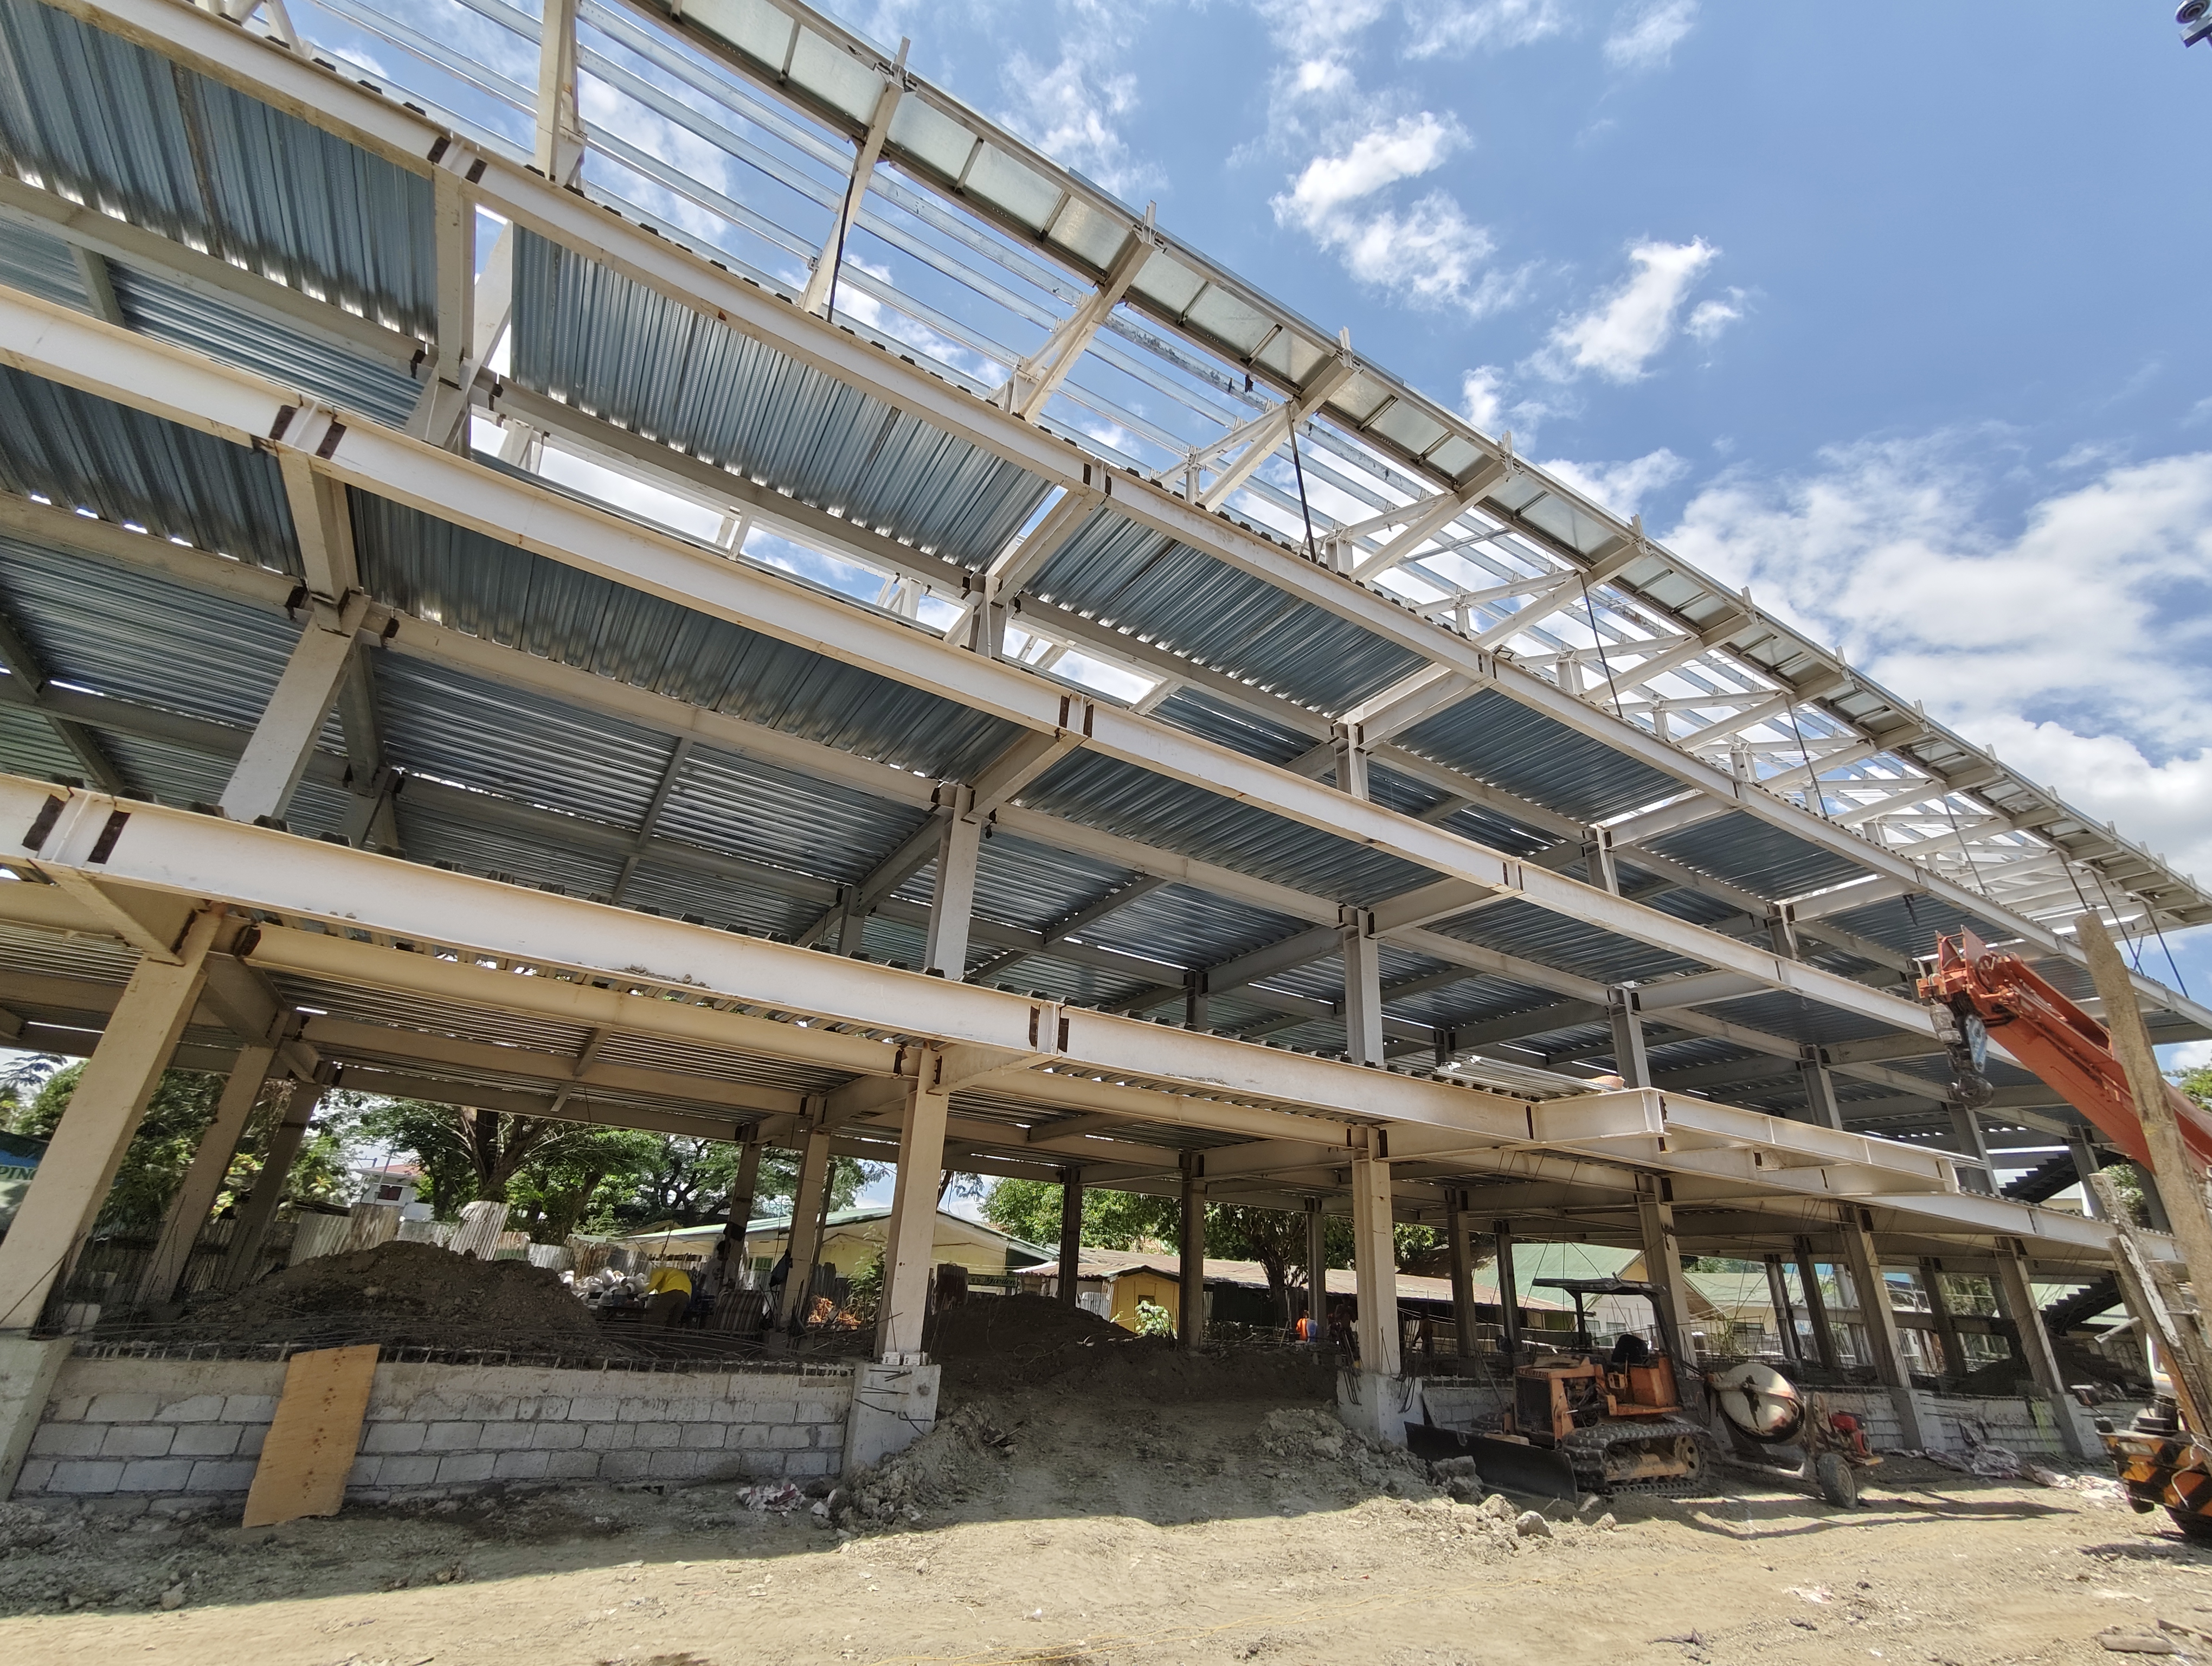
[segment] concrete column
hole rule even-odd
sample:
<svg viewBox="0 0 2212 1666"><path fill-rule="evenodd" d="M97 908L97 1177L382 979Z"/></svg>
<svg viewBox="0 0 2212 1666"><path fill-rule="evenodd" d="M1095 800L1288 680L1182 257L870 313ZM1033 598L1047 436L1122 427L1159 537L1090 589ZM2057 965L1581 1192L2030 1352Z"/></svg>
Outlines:
<svg viewBox="0 0 2212 1666"><path fill-rule="evenodd" d="M957 811L944 825L939 839L936 873L926 938L925 970L956 982L963 978L972 914L981 830L980 824ZM957 792L963 810L970 795L964 786Z"/></svg>
<svg viewBox="0 0 2212 1666"><path fill-rule="evenodd" d="M284 1193L289 1173L324 1091L320 1084L295 1081L283 1112L270 1129L264 1149L262 1169L238 1213L219 1280L222 1289L234 1290L249 1281Z"/></svg>
<svg viewBox="0 0 2212 1666"><path fill-rule="evenodd" d="M2101 1219L2105 1217L2103 1207L2088 1180L2088 1177L2101 1170L2103 1164L2087 1129L2077 1124L2069 1127L2066 1139L2081 1184L2086 1213L2090 1219Z"/></svg>
<svg viewBox="0 0 2212 1666"><path fill-rule="evenodd" d="M2014 1335L2017 1348L2051 1411L2069 1454L2091 1460L2101 1456L2101 1444L2068 1393L2055 1349L2040 1310L2034 1302L2027 1260L2019 1239L2000 1239L1996 1254L1998 1292Z"/></svg>
<svg viewBox="0 0 2212 1666"><path fill-rule="evenodd" d="M1084 1200L1081 1169L1070 1167L1061 1169L1062 1207L1059 1248L1059 1300L1068 1307L1079 1305Z"/></svg>
<svg viewBox="0 0 2212 1666"><path fill-rule="evenodd" d="M143 958L125 988L0 1247L0 1331L26 1330L38 1322L54 1281L63 1274L95 1220L152 1094L203 989L206 959L223 918L217 910L194 915L178 947L176 964Z"/></svg>
<svg viewBox="0 0 2212 1666"><path fill-rule="evenodd" d="M1671 1204L1663 1194L1663 1182L1646 1176L1640 1180L1638 1203L1638 1222L1646 1280L1659 1292L1662 1312L1674 1332L1674 1344L1680 1370L1686 1373L1695 1371L1696 1351L1690 1335L1691 1316Z"/></svg>
<svg viewBox="0 0 2212 1666"><path fill-rule="evenodd" d="M1378 945L1373 933L1373 917L1368 910L1348 909L1340 909L1340 932L1344 986L1344 1007L1347 1057L1355 1063L1380 1066L1385 1059L1382 1023Z"/></svg>
<svg viewBox="0 0 2212 1666"><path fill-rule="evenodd" d="M1841 1369L1832 1330L1820 1288L1816 1263L1809 1238L1801 1236L1795 1240L1794 1253L1818 1361L1826 1370L1833 1372Z"/></svg>
<svg viewBox="0 0 2212 1666"><path fill-rule="evenodd" d="M1499 1292L1504 1369L1511 1370L1522 1347L1522 1329L1515 1265L1513 1225L1510 1220L1498 1220L1493 1224L1494 1268Z"/></svg>
<svg viewBox="0 0 2212 1666"><path fill-rule="evenodd" d="M800 1160L787 1238L788 1265L782 1305L776 1319L787 1329L803 1323L813 1273L819 1250L823 1210L829 1195L831 1158L830 1134L817 1122L808 1128L800 1148Z"/></svg>
<svg viewBox="0 0 2212 1666"><path fill-rule="evenodd" d="M317 739L338 697L366 599L356 594L343 610L319 601L223 793L221 806L228 818L244 823L283 815L313 754Z"/></svg>
<svg viewBox="0 0 2212 1666"><path fill-rule="evenodd" d="M1206 1221L1201 1159L1194 1152L1183 1156L1179 1236L1180 1277L1177 1342L1186 1349L1203 1341L1206 1323L1204 1272Z"/></svg>
<svg viewBox="0 0 2212 1666"><path fill-rule="evenodd" d="M1643 1029L1632 991L1617 988L1609 990L1607 996L1617 1072L1627 1087L1642 1088L1651 1086L1651 1073Z"/></svg>
<svg viewBox="0 0 2212 1666"><path fill-rule="evenodd" d="M1764 1257L1771 1303L1778 1323L1780 1346L1784 1359L1794 1363L1802 1359L1802 1352L1796 1328L1794 1308L1790 1299L1781 1256L1770 1254Z"/></svg>
<svg viewBox="0 0 2212 1666"><path fill-rule="evenodd" d="M1304 1199L1308 1289L1308 1314L1311 1320L1310 1344L1318 1348L1326 1341L1328 1310L1326 1263L1326 1225L1322 1198Z"/></svg>
<svg viewBox="0 0 2212 1666"><path fill-rule="evenodd" d="M1856 1289L1862 1324L1879 1380L1889 1389L1899 1415L1905 1445L1919 1450L1927 1447L1935 1426L1909 1380L1892 1304L1879 1254L1863 1211L1847 1204L1839 1212L1839 1237L1846 1265Z"/></svg>
<svg viewBox="0 0 2212 1666"><path fill-rule="evenodd" d="M1996 1189L1995 1173L1978 1118L1972 1108L1954 1104L1947 1106L1961 1158L1965 1159L1960 1170L1962 1187L1992 1195Z"/></svg>
<svg viewBox="0 0 2212 1666"><path fill-rule="evenodd" d="M1380 1150L1380 1130L1361 1129L1370 1143L1354 1149L1352 1177L1359 1368L1366 1377L1396 1377L1401 1371L1401 1342L1398 1316L1390 1163Z"/></svg>
<svg viewBox="0 0 2212 1666"><path fill-rule="evenodd" d="M1919 1275L1928 1299L1943 1353L1943 1378L1954 1384L1967 1374L1966 1360L1956 1321L1944 1286L1942 1262L1934 1257L1923 1257L1919 1262Z"/></svg>
<svg viewBox="0 0 2212 1666"><path fill-rule="evenodd" d="M1463 1359L1475 1357L1474 1341L1477 1319L1473 1283L1473 1261L1468 1220L1464 1211L1465 1190L1454 1187L1448 1191L1447 1231L1450 1251L1450 1273L1457 1354Z"/></svg>
<svg viewBox="0 0 2212 1666"><path fill-rule="evenodd" d="M214 1116L202 1136L192 1161L168 1206L155 1249L143 1272L132 1299L141 1308L171 1302L230 1166L250 1115L261 1096L276 1055L271 1046L241 1046Z"/></svg>
<svg viewBox="0 0 2212 1666"><path fill-rule="evenodd" d="M895 1184L892 1220L885 1255L884 1289L878 1327L877 1354L879 1363L891 1365L927 1364L921 1351L929 1284L933 1271L939 1191L942 1180L945 1132L949 1109L949 1093L939 1085L940 1054L933 1048L924 1049L920 1075L908 1083Z"/></svg>
<svg viewBox="0 0 2212 1666"><path fill-rule="evenodd" d="M763 1152L762 1142L757 1137L747 1139L740 1145L738 1167L727 1199L724 1238L733 1241L733 1255L741 1258L756 1203L759 1170Z"/></svg>

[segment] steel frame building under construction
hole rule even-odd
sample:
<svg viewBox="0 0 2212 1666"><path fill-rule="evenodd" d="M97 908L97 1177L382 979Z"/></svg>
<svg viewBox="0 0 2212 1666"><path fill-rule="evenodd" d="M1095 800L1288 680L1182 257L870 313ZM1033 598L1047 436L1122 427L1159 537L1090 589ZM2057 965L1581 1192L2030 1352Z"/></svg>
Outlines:
<svg viewBox="0 0 2212 1666"><path fill-rule="evenodd" d="M2059 1389L2027 1280L2094 1278L2108 1256L2096 1223L1996 1194L1991 1162L2083 1138L2056 1094L2000 1060L1991 1107L1959 1107L1911 963L1963 924L2088 1000L2067 921L2091 909L2143 944L2212 915L2197 884L1954 733L1166 232L793 0L550 0L544 23L497 0L447 0L451 29L366 0L0 0L0 1026L15 1043L91 1060L0 1254L1 1428L36 1421L51 1305L163 1067L228 1072L231 1086L139 1294L165 1294L266 1079L301 1083L244 1224L264 1223L319 1089L345 1087L800 1151L799 1238L835 1153L897 1164L876 1377L888 1394L924 1372L921 1292L943 1169L1352 1215L1358 1246L1362 1371L1397 1374L1390 1224L1641 1246L1659 1277L1682 1251L1836 1262L1875 1290L1885 1262L1996 1275L2047 1391ZM2158 1041L2212 1036L2212 1014L2142 972L2136 987ZM1876 1365L1902 1390L1896 1333L1866 1306Z"/></svg>

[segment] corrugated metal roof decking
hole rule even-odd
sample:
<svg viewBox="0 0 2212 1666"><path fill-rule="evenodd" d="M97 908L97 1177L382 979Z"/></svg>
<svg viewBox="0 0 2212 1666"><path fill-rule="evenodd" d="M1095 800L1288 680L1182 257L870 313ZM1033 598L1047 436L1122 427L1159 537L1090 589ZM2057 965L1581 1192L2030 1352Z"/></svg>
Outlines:
<svg viewBox="0 0 2212 1666"><path fill-rule="evenodd" d="M1420 667L1419 657L1340 617L1124 518L1110 508L1101 508L1049 559L1031 586L1042 599L1317 710L1341 712Z"/></svg>
<svg viewBox="0 0 2212 1666"><path fill-rule="evenodd" d="M974 569L994 558L1044 498L1047 483L1024 471L599 265L523 230L515 243L513 374L516 383L652 439Z"/></svg>
<svg viewBox="0 0 2212 1666"><path fill-rule="evenodd" d="M1599 823L1680 793L1680 781L1588 736L1581 734L1493 690L1483 690L1431 716L1399 737L1399 744L1412 752L1584 822Z"/></svg>
<svg viewBox="0 0 2212 1666"><path fill-rule="evenodd" d="M275 458L5 367L0 367L0 489L21 496L37 496L69 509L89 508L111 523L140 525L151 533L296 576L300 572L291 520Z"/></svg>
<svg viewBox="0 0 2212 1666"><path fill-rule="evenodd" d="M1864 870L1844 856L1742 812L1732 812L1649 840L1652 851L1762 897L1794 897L1847 881Z"/></svg>
<svg viewBox="0 0 2212 1666"><path fill-rule="evenodd" d="M0 81L0 137L20 165L39 173L47 188L122 211L125 218L424 340L435 335L435 279L430 181L272 107L33 0L0 0L0 39L15 73Z"/></svg>

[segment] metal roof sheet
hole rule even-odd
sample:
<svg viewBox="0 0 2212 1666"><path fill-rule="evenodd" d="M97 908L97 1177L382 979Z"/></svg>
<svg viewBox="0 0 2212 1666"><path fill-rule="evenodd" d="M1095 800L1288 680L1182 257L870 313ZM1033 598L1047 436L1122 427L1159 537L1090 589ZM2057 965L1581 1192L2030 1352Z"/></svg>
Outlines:
<svg viewBox="0 0 2212 1666"><path fill-rule="evenodd" d="M1600 822L1668 797L1682 790L1677 780L1537 712L1495 690L1484 689L1441 711L1398 737L1397 744L1411 752L1584 822Z"/></svg>
<svg viewBox="0 0 2212 1666"><path fill-rule="evenodd" d="M21 168L38 173L42 184L425 340L435 335L435 283L430 180L36 0L0 0L0 43L15 73L0 79L0 137Z"/></svg>
<svg viewBox="0 0 2212 1666"><path fill-rule="evenodd" d="M1019 468L603 267L524 231L515 245L513 376L517 383L643 435L974 569L989 563L1005 547L1046 496L1047 484Z"/></svg>
<svg viewBox="0 0 2212 1666"><path fill-rule="evenodd" d="M1860 864L1743 812L1732 812L1650 839L1647 843L1653 851L1759 896L1771 899L1795 897L1846 881L1864 870Z"/></svg>
<svg viewBox="0 0 2212 1666"><path fill-rule="evenodd" d="M275 458L64 386L0 366L0 489L74 509L90 508L105 520L142 526L151 533L296 576L300 571L289 508Z"/></svg>

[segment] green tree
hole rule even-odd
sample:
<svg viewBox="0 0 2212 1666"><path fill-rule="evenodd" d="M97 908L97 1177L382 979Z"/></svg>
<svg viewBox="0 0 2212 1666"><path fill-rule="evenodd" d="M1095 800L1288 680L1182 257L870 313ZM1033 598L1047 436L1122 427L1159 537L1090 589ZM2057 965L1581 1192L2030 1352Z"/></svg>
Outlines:
<svg viewBox="0 0 2212 1666"><path fill-rule="evenodd" d="M1148 1248L1173 1249L1179 1243L1180 1205L1176 1200L1103 1189L1085 1189L1081 1241L1088 1247L1128 1250ZM1063 1190L1055 1182L1000 1178L982 1195L981 1212L985 1219L1003 1232L1042 1247L1056 1246L1060 1236Z"/></svg>

